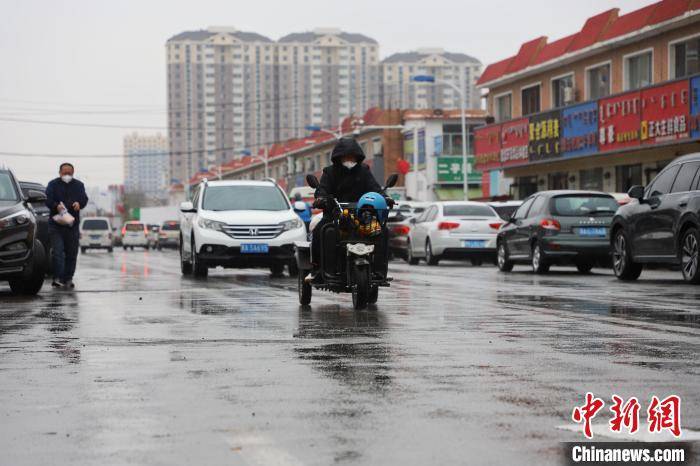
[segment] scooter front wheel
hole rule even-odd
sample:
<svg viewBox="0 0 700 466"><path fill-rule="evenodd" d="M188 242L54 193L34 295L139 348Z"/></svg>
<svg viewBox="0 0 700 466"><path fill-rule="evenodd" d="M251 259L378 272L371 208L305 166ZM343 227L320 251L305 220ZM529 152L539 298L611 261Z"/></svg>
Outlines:
<svg viewBox="0 0 700 466"><path fill-rule="evenodd" d="M358 310L366 308L368 303L370 292L369 268L365 266L366 267L355 267L353 273L353 277L352 300L354 309Z"/></svg>

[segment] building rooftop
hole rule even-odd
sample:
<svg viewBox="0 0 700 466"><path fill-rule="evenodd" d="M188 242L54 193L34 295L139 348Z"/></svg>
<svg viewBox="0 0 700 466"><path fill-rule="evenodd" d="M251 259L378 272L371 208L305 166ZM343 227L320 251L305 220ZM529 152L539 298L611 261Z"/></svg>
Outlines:
<svg viewBox="0 0 700 466"><path fill-rule="evenodd" d="M377 44L376 40L362 34L344 32L338 29L325 29L319 28L312 31L293 33L281 37L278 42L283 43L297 42L306 43L315 41L317 39L326 35L334 35L350 43L368 43Z"/></svg>
<svg viewBox="0 0 700 466"><path fill-rule="evenodd" d="M670 20L678 19L700 13L700 0L662 0L623 15L619 15L619 8L614 8L598 14L587 19L580 31L549 43L547 37L542 36L522 44L517 54L487 66L476 85L485 86L503 78L520 74L535 66L553 62L566 56L573 56L599 44L621 39L633 33L646 30Z"/></svg>
<svg viewBox="0 0 700 466"><path fill-rule="evenodd" d="M457 63L471 63L480 64L481 62L477 59L469 55L461 53L451 53L441 49L419 49L415 51L395 53L382 60L382 63L415 63L431 55L439 55L450 61Z"/></svg>
<svg viewBox="0 0 700 466"><path fill-rule="evenodd" d="M204 41L213 36L219 34L227 34L245 42L273 42L271 39L260 34L252 32L239 31L231 27L211 27L205 30L184 31L169 38L167 42L176 41L183 41L187 40L194 41Z"/></svg>

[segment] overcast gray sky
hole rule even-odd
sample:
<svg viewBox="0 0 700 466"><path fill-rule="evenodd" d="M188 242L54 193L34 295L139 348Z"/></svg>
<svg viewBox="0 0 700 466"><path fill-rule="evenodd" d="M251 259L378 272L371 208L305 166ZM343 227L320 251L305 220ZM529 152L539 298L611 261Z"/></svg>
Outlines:
<svg viewBox="0 0 700 466"><path fill-rule="evenodd" d="M613 7L619 7L623 13L651 3L647 0L592 0L582 1L528 0L464 0L460 1L370 0L339 1L333 0L222 0L0 0L0 152L51 154L121 154L122 139L129 129L50 125L3 121L8 118L111 125L164 127L166 123L166 77L164 44L169 37L183 30L205 28L210 25L226 25L263 34L274 39L291 32L308 30L318 27L336 27L365 34L379 41L381 56L422 47L440 47L473 55L486 64L514 54L521 43L541 35L555 39L579 30L587 17ZM122 182L122 161L118 159L82 159L66 157L76 164L76 175L93 186ZM0 155L0 165L7 164L23 179L45 182L55 176L59 159ZM150 133L158 130L138 130Z"/></svg>

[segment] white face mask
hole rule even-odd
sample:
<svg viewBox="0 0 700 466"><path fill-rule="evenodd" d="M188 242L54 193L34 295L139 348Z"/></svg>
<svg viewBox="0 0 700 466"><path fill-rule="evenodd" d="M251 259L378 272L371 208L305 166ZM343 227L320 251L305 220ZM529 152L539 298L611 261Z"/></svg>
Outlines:
<svg viewBox="0 0 700 466"><path fill-rule="evenodd" d="M357 162L351 161L344 161L346 162L342 162L343 166L350 170L350 169L354 168L357 164Z"/></svg>
<svg viewBox="0 0 700 466"><path fill-rule="evenodd" d="M65 183L70 183L73 178L71 175L66 174L66 175L61 176L61 180Z"/></svg>

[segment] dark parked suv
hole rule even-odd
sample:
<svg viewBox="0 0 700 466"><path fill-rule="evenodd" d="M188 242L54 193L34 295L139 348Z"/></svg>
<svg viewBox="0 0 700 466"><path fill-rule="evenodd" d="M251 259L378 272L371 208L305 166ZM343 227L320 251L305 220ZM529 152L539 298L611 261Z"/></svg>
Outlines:
<svg viewBox="0 0 700 466"><path fill-rule="evenodd" d="M30 204L45 201L46 197L43 192L30 189L25 197L12 173L8 170L0 169L0 281L8 281L11 289L14 293L33 295L39 292L42 287L48 260L43 247L37 236L37 223Z"/></svg>
<svg viewBox="0 0 700 466"><path fill-rule="evenodd" d="M676 159L657 175L648 187L634 186L628 192L633 201L619 209L613 221L611 239L613 251L613 269L617 277L622 280L635 280L640 276L644 264L657 264L673 266L680 266L684 279L691 283L700 283L700 274L698 270L698 254L700 241L700 152Z"/></svg>
<svg viewBox="0 0 700 466"><path fill-rule="evenodd" d="M497 238L497 263L500 271L511 271L515 263L529 263L535 273L546 273L552 265L574 264L580 272L587 273L596 265L608 265L610 258L609 229L613 216L618 208L618 204L614 197L603 192L562 190L538 192L527 198L499 231Z"/></svg>

